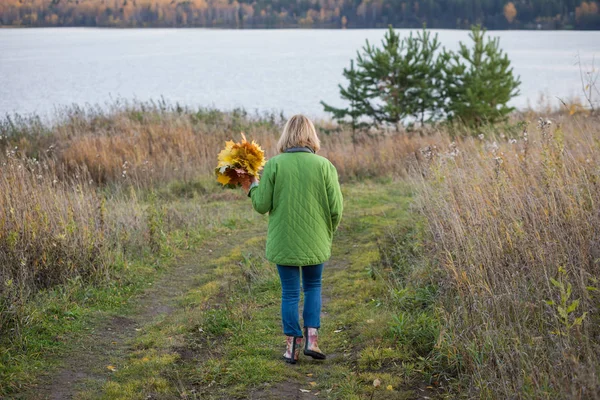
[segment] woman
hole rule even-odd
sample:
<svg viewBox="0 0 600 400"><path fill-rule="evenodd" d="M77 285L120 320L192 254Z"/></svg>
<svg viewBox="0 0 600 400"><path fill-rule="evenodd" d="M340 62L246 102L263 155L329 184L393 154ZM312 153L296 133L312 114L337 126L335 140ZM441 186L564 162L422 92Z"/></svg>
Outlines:
<svg viewBox="0 0 600 400"><path fill-rule="evenodd" d="M299 321L300 279L301 274L304 294L304 304L303 315L305 343L304 354L316 359L326 359L325 354L319 349L317 341L321 309L321 279L324 262L330 258L333 233L337 228L342 217L343 201L336 169L327 159L315 154L321 146L312 122L304 115L296 115L288 120L277 146L280 154L272 158L266 163L260 182L254 180L248 194L256 211L262 214L269 213L269 222L266 249L266 258L277 265L282 287L282 299L281 312L284 333L287 337L287 347L284 357L288 363L295 364L298 358L303 336Z"/></svg>

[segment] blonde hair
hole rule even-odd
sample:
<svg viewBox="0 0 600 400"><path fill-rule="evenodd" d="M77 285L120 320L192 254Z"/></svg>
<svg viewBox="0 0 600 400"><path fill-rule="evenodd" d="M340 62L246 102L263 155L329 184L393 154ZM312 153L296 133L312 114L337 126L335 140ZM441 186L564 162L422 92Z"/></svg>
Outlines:
<svg viewBox="0 0 600 400"><path fill-rule="evenodd" d="M291 117L286 123L277 145L278 150L282 153L286 151L286 149L294 147L309 147L316 153L320 148L320 141L318 137L314 126L310 119L303 115L298 114Z"/></svg>

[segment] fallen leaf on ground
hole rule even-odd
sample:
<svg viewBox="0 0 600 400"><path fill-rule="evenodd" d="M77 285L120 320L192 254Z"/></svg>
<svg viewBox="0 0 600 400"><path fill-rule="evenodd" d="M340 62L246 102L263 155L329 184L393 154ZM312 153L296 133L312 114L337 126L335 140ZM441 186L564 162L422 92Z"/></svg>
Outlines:
<svg viewBox="0 0 600 400"><path fill-rule="evenodd" d="M117 368L111 365L109 365L106 367L109 371L114 372L118 369Z"/></svg>
<svg viewBox="0 0 600 400"><path fill-rule="evenodd" d="M310 390L302 389L298 389L303 393L310 393Z"/></svg>
<svg viewBox="0 0 600 400"><path fill-rule="evenodd" d="M311 382L308 383L313 387L316 386L316 382L313 381Z"/></svg>
<svg viewBox="0 0 600 400"><path fill-rule="evenodd" d="M306 375L307 377L311 377L314 375L311 373L307 373Z"/></svg>
<svg viewBox="0 0 600 400"><path fill-rule="evenodd" d="M393 389L392 385L388 385L386 388L386 390L390 391L394 390Z"/></svg>
<svg viewBox="0 0 600 400"><path fill-rule="evenodd" d="M373 382L373 386L376 388L380 386L381 384L381 383L380 379L375 379Z"/></svg>

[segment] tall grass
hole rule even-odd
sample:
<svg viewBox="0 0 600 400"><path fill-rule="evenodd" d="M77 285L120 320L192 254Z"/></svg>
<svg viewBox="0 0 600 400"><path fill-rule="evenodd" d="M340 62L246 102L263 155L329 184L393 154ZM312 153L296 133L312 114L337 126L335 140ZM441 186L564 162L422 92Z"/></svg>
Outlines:
<svg viewBox="0 0 600 400"><path fill-rule="evenodd" d="M430 254L439 264L446 277L439 283L442 290L443 329L438 342L438 350L448 356L461 371L462 388L470 398L568 398L591 399L600 397L599 288L600 258L600 121L596 118L556 116L552 121L542 118L523 127L521 134L514 138L497 136L465 139L451 145L442 140L421 159L414 176L420 209L426 217L431 235Z"/></svg>
<svg viewBox="0 0 600 400"><path fill-rule="evenodd" d="M117 104L107 109L75 107L64 109L58 114L53 125L45 124L37 118L12 117L0 122L0 151L11 150L28 157L53 159L69 173L84 166L95 184L132 184L138 187L149 187L177 180L188 181L198 177L212 175L216 156L227 140L239 140L241 131L249 138L258 141L267 152L268 157L275 155L275 144L285 121L281 115L250 115L241 109L227 112L209 109L192 110L160 103ZM333 159L343 180L379 175L395 172L401 173L404 166L398 163L398 158L419 148L419 142L402 136L386 134L364 135L353 142L350 132L335 130L325 124L320 131L323 144L322 155Z"/></svg>
<svg viewBox="0 0 600 400"><path fill-rule="evenodd" d="M18 159L9 156L2 164L0 171L0 330L14 321L23 300L37 290L62 282L73 276L90 277L106 274L107 262L104 249L106 229L104 202L91 188L83 175L68 181L59 181L48 163L27 159Z"/></svg>

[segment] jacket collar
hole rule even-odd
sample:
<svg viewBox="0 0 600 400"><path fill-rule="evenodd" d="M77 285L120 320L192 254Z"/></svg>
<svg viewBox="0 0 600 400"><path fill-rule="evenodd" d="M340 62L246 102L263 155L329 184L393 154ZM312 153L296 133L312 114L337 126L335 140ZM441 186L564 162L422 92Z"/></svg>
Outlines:
<svg viewBox="0 0 600 400"><path fill-rule="evenodd" d="M314 149L313 151L310 147L292 147L285 150L285 153L295 153L299 152L314 153Z"/></svg>

